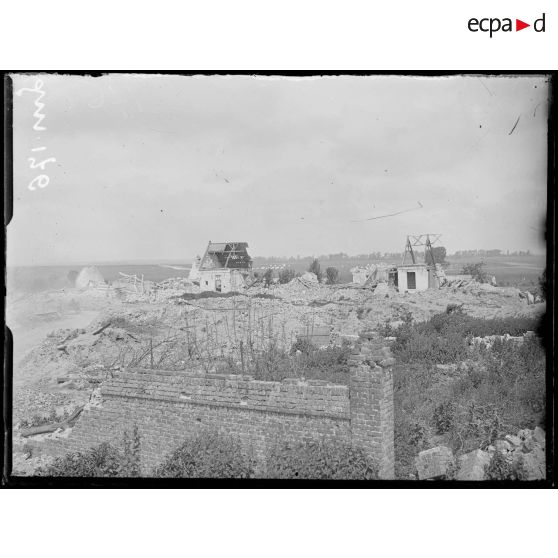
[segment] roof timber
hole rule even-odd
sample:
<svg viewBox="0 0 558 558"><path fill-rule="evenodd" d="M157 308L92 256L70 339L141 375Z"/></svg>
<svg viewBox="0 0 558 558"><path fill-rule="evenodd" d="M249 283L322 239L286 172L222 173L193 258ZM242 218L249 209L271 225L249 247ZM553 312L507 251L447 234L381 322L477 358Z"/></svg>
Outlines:
<svg viewBox="0 0 558 558"><path fill-rule="evenodd" d="M251 269L252 265L252 260L247 251L248 243L244 242L230 242L214 243L210 241L200 264L200 269L219 268L242 269ZM208 265L210 261L215 265Z"/></svg>

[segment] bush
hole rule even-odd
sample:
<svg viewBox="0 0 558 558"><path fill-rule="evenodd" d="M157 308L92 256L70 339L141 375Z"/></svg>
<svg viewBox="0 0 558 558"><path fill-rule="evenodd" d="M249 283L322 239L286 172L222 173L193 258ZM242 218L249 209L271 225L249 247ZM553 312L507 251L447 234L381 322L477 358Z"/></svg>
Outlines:
<svg viewBox="0 0 558 558"><path fill-rule="evenodd" d="M290 351L290 355L295 355L299 350L303 355L308 355L316 351L317 347L313 344L311 342L307 337L297 337L296 341L292 345Z"/></svg>
<svg viewBox="0 0 558 558"><path fill-rule="evenodd" d="M315 258L310 265L308 269L309 272L313 273L317 276L318 282L321 282L323 276L321 271L321 267L319 261Z"/></svg>
<svg viewBox="0 0 558 558"><path fill-rule="evenodd" d="M444 267L447 267L448 263L446 259L447 252L445 247L441 246L432 247L432 254L434 258L434 262L425 262L428 263L435 263L440 264Z"/></svg>
<svg viewBox="0 0 558 558"><path fill-rule="evenodd" d="M263 284L267 287L271 285L273 281L273 270L271 269L267 269L264 273L262 277Z"/></svg>
<svg viewBox="0 0 558 558"><path fill-rule="evenodd" d="M295 270L294 270L290 268L285 268L279 271L279 282L280 284L284 284L288 283L293 279L295 278L296 274Z"/></svg>
<svg viewBox="0 0 558 558"><path fill-rule="evenodd" d="M319 349L306 338L300 337L293 344L290 351L292 362L290 369L297 376L307 379L315 379L327 381L337 384L348 385L350 376L350 368L348 361L350 354L350 343L346 342L341 346L330 346ZM299 350L300 354L296 355Z"/></svg>
<svg viewBox="0 0 558 558"><path fill-rule="evenodd" d="M454 421L455 406L452 401L448 401L440 404L435 408L433 415L433 420L436 430L438 434L443 434L447 432L452 428Z"/></svg>
<svg viewBox="0 0 558 558"><path fill-rule="evenodd" d="M38 470L37 474L43 476L82 477L140 477L140 437L136 426L130 438L127 432L124 433L123 448L119 449L108 443L103 443L83 452L73 452L55 460L53 464Z"/></svg>
<svg viewBox="0 0 558 558"><path fill-rule="evenodd" d="M122 457L118 449L107 443L103 443L87 451L70 453L63 457L56 459L53 464L41 470L38 474L48 476L79 477L120 477L122 468Z"/></svg>
<svg viewBox="0 0 558 558"><path fill-rule="evenodd" d="M361 449L339 442L315 441L303 444L284 444L273 447L267 459L267 477L285 479L367 479L377 479L377 466Z"/></svg>
<svg viewBox="0 0 558 558"><path fill-rule="evenodd" d="M488 282L488 275L484 268L484 262L480 262L476 263L469 263L464 265L462 269L461 273L467 275L471 275L477 282L484 283Z"/></svg>
<svg viewBox="0 0 558 558"><path fill-rule="evenodd" d="M396 365L394 371L395 454L397 478L407 478L413 471L414 459L420 450L436 445L447 445L458 455L477 449L484 449L495 441L524 428L532 429L544 422L546 411L545 385L546 357L545 350L538 338L526 338L520 346L512 341L495 343L492 349L472 352L465 364L449 372L426 362Z"/></svg>
<svg viewBox="0 0 558 558"><path fill-rule="evenodd" d="M513 336L521 335L528 331L537 330L539 322L535 318L523 317L513 317L488 319L476 318L466 315L458 305L448 305L445 312L432 316L428 321L415 324L408 321L392 333L397 337L392 349L397 358L405 362L420 362L441 364L455 362L466 357L468 350L468 337L483 337L493 335L503 335L507 333Z"/></svg>
<svg viewBox="0 0 558 558"><path fill-rule="evenodd" d="M538 279L539 287L541 293L541 297L545 300L547 299L547 290L546 267L542 274Z"/></svg>
<svg viewBox="0 0 558 558"><path fill-rule="evenodd" d="M332 285L337 283L338 281L339 275L339 271L334 267L328 267L326 270L327 285L328 284Z"/></svg>
<svg viewBox="0 0 558 558"><path fill-rule="evenodd" d="M497 451L493 456L486 470L486 475L488 480L517 480L517 477L514 471L512 462L505 457L502 453Z"/></svg>
<svg viewBox="0 0 558 558"><path fill-rule="evenodd" d="M171 454L167 458L163 464L155 470L154 475L158 477L185 478L249 478L254 476L254 461L242 454L241 445L236 438L222 435L215 431L208 431L204 430L186 439L182 445Z"/></svg>

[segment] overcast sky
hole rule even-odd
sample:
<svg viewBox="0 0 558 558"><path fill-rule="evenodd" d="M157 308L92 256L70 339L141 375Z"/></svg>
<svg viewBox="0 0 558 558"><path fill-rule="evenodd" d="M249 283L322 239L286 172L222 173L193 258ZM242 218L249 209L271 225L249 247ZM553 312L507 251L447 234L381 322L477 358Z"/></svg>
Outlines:
<svg viewBox="0 0 558 558"><path fill-rule="evenodd" d="M541 236L546 209L548 83L541 77L474 77L432 78L398 77L255 78L246 76L206 77L110 75L99 78L72 76L43 76L44 131L33 131L36 94L26 91L14 96L14 217L8 231L8 261L9 265L84 263L138 260L188 260L203 252L208 241L248 241L251 255L306 255L341 252L352 254L402 250L407 233L440 233L448 252L472 248L545 251ZM30 169L28 157L57 159L44 165L50 181L47 187L30 192L28 185L41 169ZM35 86L36 76L14 76L14 91ZM399 212L396 216L366 220Z"/></svg>

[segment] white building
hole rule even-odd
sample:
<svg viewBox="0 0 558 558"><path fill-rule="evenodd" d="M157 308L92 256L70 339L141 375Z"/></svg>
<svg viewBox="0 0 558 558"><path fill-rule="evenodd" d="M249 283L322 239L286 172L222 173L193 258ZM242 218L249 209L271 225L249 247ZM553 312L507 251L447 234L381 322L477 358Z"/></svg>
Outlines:
<svg viewBox="0 0 558 558"><path fill-rule="evenodd" d="M358 266L351 269L350 271L352 274L353 283L364 284L370 276L371 271L369 266L363 267Z"/></svg>
<svg viewBox="0 0 558 558"><path fill-rule="evenodd" d="M418 264L410 264L402 265L397 267L397 285L398 291L402 293L407 292L414 292L427 290L429 287L429 270L426 264L416 263Z"/></svg>
<svg viewBox="0 0 558 558"><path fill-rule="evenodd" d="M248 244L244 242L213 243L210 241L204 255L199 264L200 291L231 292L241 291L244 287L246 278L252 273L252 260L247 252Z"/></svg>

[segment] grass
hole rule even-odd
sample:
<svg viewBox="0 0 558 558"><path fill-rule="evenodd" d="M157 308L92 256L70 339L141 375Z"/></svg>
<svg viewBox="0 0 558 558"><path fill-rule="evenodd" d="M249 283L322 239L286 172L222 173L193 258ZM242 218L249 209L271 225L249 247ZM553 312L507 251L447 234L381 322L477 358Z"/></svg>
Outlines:
<svg viewBox="0 0 558 558"><path fill-rule="evenodd" d="M340 442L322 441L314 441L302 444L284 443L272 447L267 458L267 474L268 478L293 479L327 479L350 480L364 479L369 480L377 479L377 466L362 450Z"/></svg>
<svg viewBox="0 0 558 558"><path fill-rule="evenodd" d="M406 478L414 472L414 460L419 451L442 444L448 446L458 455L478 448L485 449L497 439L507 434L516 434L521 428L532 428L545 422L545 351L538 338L526 338L522 345L498 340L491 349L477 348L470 350L467 354L468 359L464 365L449 372L440 369L427 358L408 365L398 364L394 370L395 431L396 474L397 478ZM438 359L444 360L445 354L437 354Z"/></svg>
<svg viewBox="0 0 558 558"><path fill-rule="evenodd" d="M187 438L181 446L171 453L154 473L154 477L177 478L249 478L255 475L255 463L252 457L245 455L241 448L241 442L234 437L225 435L218 432L209 430L195 434Z"/></svg>
<svg viewBox="0 0 558 558"><path fill-rule="evenodd" d="M245 374L252 375L256 380L271 381L280 381L286 378L294 377L327 381L334 384L349 385L350 369L348 362L348 358L350 354L350 345L346 343L341 346L330 346L320 349L303 339L297 340L288 352L282 349L271 339L268 345L264 350L254 351L247 349L243 350L243 358L240 363L232 358L224 359L218 369L218 373L233 374Z"/></svg>
<svg viewBox="0 0 558 558"><path fill-rule="evenodd" d="M443 364L457 362L466 358L469 348L469 339L473 337L482 337L508 334L512 336L519 336L529 331L538 331L541 323L534 318L524 317L514 317L485 319L472 317L464 314L459 307L448 306L446 312L435 315L428 321L415 324L408 319L398 328L392 328L387 324L380 332L386 336L396 336L397 340L391 347L395 357L402 362L434 364Z"/></svg>
<svg viewBox="0 0 558 558"><path fill-rule="evenodd" d="M496 340L490 350L485 347L471 347L469 338L508 334L518 336L526 332L539 329L539 324L535 319L523 317L484 319L471 317L463 313L459 307L451 306L445 312L434 316L428 321L414 324L409 318L397 330L385 326L383 334L397 336L392 350L399 364L394 369L396 471L397 478L407 478L414 470L414 459L420 451L441 444L447 445L459 454L489 446L498 436L515 433L522 428L531 428L544 421L545 405L545 350L538 338L526 338L522 344ZM455 364L454 370L444 370L437 368L438 364Z"/></svg>
<svg viewBox="0 0 558 558"><path fill-rule="evenodd" d="M81 452L71 452L62 457L58 458L48 466L39 468L37 472L38 476L83 477L141 477L140 456L141 439L137 427L134 427L131 436L126 431L123 436L121 448L105 442Z"/></svg>

